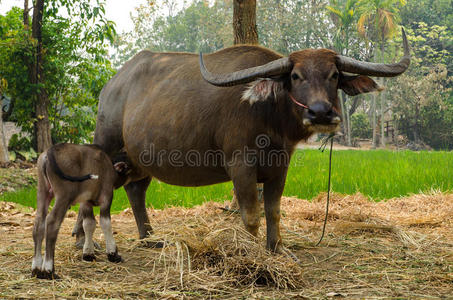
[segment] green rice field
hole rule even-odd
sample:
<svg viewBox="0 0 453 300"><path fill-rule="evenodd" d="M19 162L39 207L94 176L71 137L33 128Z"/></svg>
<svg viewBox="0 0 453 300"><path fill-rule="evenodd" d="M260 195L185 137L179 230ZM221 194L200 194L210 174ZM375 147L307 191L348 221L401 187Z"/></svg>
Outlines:
<svg viewBox="0 0 453 300"><path fill-rule="evenodd" d="M434 190L447 192L453 190L453 152L424 152L376 150L371 151L343 150L333 152L332 175L332 191L351 195L359 191L375 201L412 194L427 192ZM294 196L305 199L310 199L327 189L328 167L328 149L324 152L316 150L298 150L292 158L284 193L287 196ZM171 206L181 206L190 207L211 200L221 202L232 198L232 182L209 186L193 188L172 186L153 180L147 192L147 205L159 209ZM14 202L33 207L36 207L36 188L29 188L18 191L1 195L0 200ZM117 212L129 207L125 191L121 188L115 192L115 196L112 207L112 212Z"/></svg>

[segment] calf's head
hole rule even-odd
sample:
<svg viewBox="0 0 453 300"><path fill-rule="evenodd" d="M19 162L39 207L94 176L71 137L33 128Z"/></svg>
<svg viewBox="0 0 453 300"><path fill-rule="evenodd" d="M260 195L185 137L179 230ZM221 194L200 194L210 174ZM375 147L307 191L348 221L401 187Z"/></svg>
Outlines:
<svg viewBox="0 0 453 300"><path fill-rule="evenodd" d="M341 121L338 94L339 88L349 95L355 95L380 90L378 84L368 76L391 77L401 74L408 68L410 61L409 46L403 29L403 36L404 56L399 63L391 64L383 64L363 62L339 55L333 51L325 49L309 49L291 53L288 57L284 57L260 66L225 74L215 74L208 71L204 65L202 56L200 53L200 68L203 78L210 83L217 86L230 86L247 83L251 83L243 94L242 99L252 104L259 101L289 101L292 105L292 109L304 127L310 132L332 132L337 130Z"/></svg>

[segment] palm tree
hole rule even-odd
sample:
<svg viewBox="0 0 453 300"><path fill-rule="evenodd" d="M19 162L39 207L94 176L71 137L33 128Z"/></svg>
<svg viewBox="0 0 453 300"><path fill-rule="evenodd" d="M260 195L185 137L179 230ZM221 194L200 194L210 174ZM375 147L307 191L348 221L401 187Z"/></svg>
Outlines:
<svg viewBox="0 0 453 300"><path fill-rule="evenodd" d="M399 19L399 8L407 3L405 0L359 0L357 11L360 16L357 25L358 31L361 36L378 44L380 52L380 62L384 62L385 45L387 40L393 37L397 31ZM384 132L384 124L385 100L384 93L381 92L380 96L381 104L381 145L385 147ZM373 145L376 145L376 135L375 131L376 123L376 113L374 108L373 110ZM373 97L373 107L375 107L375 97ZM384 82L383 78L381 80L381 86ZM378 60L376 55L374 60Z"/></svg>
<svg viewBox="0 0 453 300"><path fill-rule="evenodd" d="M330 11L330 15L337 29L333 38L335 51L343 55L348 56L351 34L354 30L354 25L357 20L357 15L355 12L355 7L358 0L329 0L329 5L325 8ZM347 145L351 146L351 126L349 110L345 109L346 103L346 94L342 91L340 99L341 108L343 120L346 122L344 126Z"/></svg>

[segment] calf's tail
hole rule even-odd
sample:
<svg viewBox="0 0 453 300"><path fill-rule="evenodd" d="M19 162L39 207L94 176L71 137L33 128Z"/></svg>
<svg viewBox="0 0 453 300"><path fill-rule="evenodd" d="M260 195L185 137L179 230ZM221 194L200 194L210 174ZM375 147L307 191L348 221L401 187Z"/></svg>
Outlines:
<svg viewBox="0 0 453 300"><path fill-rule="evenodd" d="M93 179L98 179L98 175L90 174L85 175L81 176L71 176L66 174L61 170L56 161L55 156L55 147L51 147L47 152L47 155L49 163L51 170L55 172L60 178L73 182L82 182L86 180Z"/></svg>

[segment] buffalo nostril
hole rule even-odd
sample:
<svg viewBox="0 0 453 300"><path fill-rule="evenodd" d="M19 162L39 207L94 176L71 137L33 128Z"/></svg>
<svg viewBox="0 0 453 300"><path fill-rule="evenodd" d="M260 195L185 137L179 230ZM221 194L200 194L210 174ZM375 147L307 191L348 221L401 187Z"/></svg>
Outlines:
<svg viewBox="0 0 453 300"><path fill-rule="evenodd" d="M317 116L316 112L311 109L308 109L308 117L311 118L316 118L316 114Z"/></svg>
<svg viewBox="0 0 453 300"><path fill-rule="evenodd" d="M333 118L334 116L334 112L331 108L326 114L327 117L329 118Z"/></svg>

